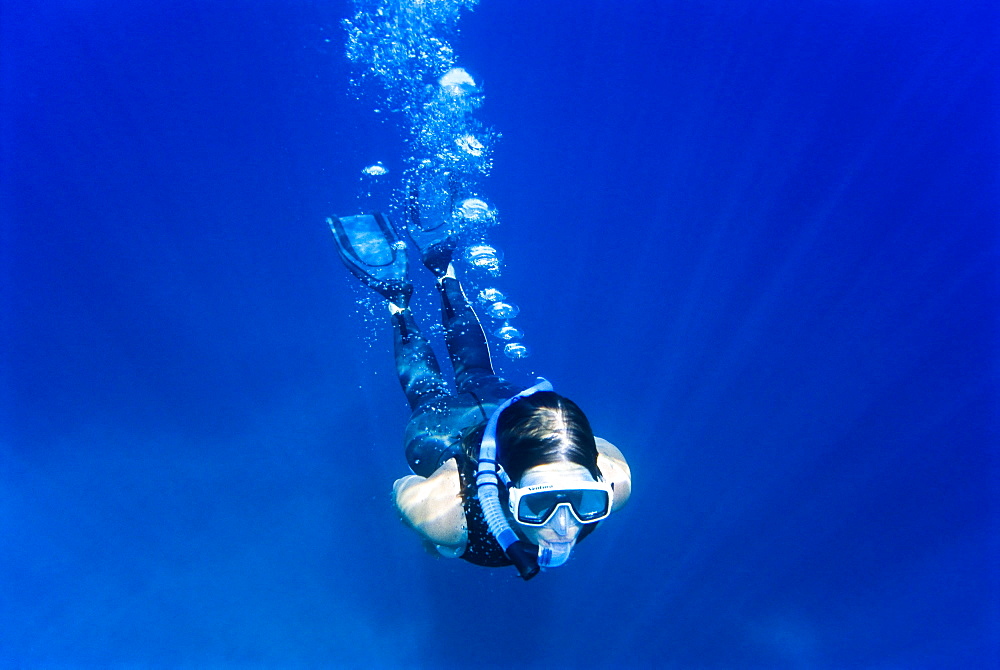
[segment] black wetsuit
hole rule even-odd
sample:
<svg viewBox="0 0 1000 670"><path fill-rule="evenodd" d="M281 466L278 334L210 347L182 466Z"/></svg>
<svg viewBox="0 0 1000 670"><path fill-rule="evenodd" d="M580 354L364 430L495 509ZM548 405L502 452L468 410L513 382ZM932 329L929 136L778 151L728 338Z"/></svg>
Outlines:
<svg viewBox="0 0 1000 670"><path fill-rule="evenodd" d="M498 405L523 389L502 379L494 373L485 334L457 279L446 277L438 286L442 301L442 316L447 346L455 374L455 390L451 389L441 371L431 347L420 331L409 309L393 315L395 355L398 374L412 412L404 437L407 460L413 472L427 478L446 461L457 454L463 432L485 422Z"/></svg>
<svg viewBox="0 0 1000 670"><path fill-rule="evenodd" d="M461 558L477 565L492 567L506 566L512 564L489 531L477 494L475 479L479 447L485 423L499 405L524 389L506 381L494 373L486 339L480 323L457 279L446 277L438 286L442 301L442 317L448 351L455 373L455 391L449 388L430 345L420 331L409 309L393 316L395 357L401 384L412 410L404 438L407 459L412 472L427 478L450 458L456 458L461 484L461 493L468 534L467 547ZM597 524L588 524L579 537L578 541L594 529ZM507 492L501 487L501 504L507 506Z"/></svg>
<svg viewBox="0 0 1000 670"><path fill-rule="evenodd" d="M494 374L485 333L458 280L446 277L438 286L442 301L442 317L448 351L455 373L455 390L450 388L426 339L419 329L409 309L393 316L395 355L400 381L412 411L405 433L404 441L408 464L415 474L428 478L449 458L456 458L462 487L462 497L468 531L468 544L462 558L478 565L502 566L511 564L489 532L476 494L475 479L476 461L483 428L497 406L523 389Z"/></svg>

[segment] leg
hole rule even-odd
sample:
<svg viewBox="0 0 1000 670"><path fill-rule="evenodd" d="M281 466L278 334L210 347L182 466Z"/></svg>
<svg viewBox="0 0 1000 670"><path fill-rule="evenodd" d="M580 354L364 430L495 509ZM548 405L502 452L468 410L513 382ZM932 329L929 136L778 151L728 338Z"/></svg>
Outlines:
<svg viewBox="0 0 1000 670"><path fill-rule="evenodd" d="M392 305L396 341L397 361L401 382L414 411L405 431L406 456L412 472L427 477L460 451L460 440L462 430L485 422L496 405L521 390L496 376L493 371L488 344L481 325L449 263L438 279L437 287L441 295L447 346L455 372L458 394L449 395L433 354L426 340L419 333L408 309L401 310Z"/></svg>
<svg viewBox="0 0 1000 670"><path fill-rule="evenodd" d="M427 477L445 460L450 457L456 434L461 428L469 403L478 409L478 405L467 394L464 399L451 395L432 349L420 330L409 307L412 288L407 276L407 255L390 223L380 213L341 218L331 217L328 221L334 234L340 257L353 274L387 300L393 329L395 362L400 382L412 412L405 439L407 459L415 473Z"/></svg>
<svg viewBox="0 0 1000 670"><path fill-rule="evenodd" d="M434 353L425 337L421 334L410 309L391 304L395 358L400 381L412 411L404 436L406 457L411 470L418 475L428 478L443 463L454 455L464 414L468 413L467 402L450 394Z"/></svg>
<svg viewBox="0 0 1000 670"><path fill-rule="evenodd" d="M495 375L492 364L489 347L481 324L457 278L451 260L454 244L454 240L449 240L430 247L423 253L423 263L437 279L437 286L442 302L442 317L450 359L453 365L458 393L470 393L482 403L497 404L521 390Z"/></svg>
<svg viewBox="0 0 1000 670"><path fill-rule="evenodd" d="M473 378L494 375L488 344L482 327L455 274L452 258L462 226L461 220L452 216L458 186L449 174L431 172L423 174L424 179L411 191L408 206L408 233L420 251L424 265L435 277L442 302L443 322L449 354L455 373L455 381L460 394ZM421 202L420 191L430 194L439 201L447 195L447 206L440 202ZM436 188L428 188L426 183L433 179L437 182L448 181L447 189L438 183Z"/></svg>
<svg viewBox="0 0 1000 670"><path fill-rule="evenodd" d="M391 303L394 340L394 352L397 371L403 391L412 411L432 399L449 395L447 384L441 372L435 355L428 341L422 334L409 308L400 308Z"/></svg>
<svg viewBox="0 0 1000 670"><path fill-rule="evenodd" d="M460 393L466 391L471 382L480 377L494 375L489 348L483 328L450 264L449 272L438 279L437 285L442 301L442 321L445 329L447 349L455 372L456 385Z"/></svg>

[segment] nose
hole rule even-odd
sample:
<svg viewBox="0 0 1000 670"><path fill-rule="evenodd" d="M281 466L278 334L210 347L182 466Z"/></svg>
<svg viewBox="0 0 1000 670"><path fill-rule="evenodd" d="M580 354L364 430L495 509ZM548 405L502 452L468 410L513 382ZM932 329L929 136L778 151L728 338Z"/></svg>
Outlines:
<svg viewBox="0 0 1000 670"><path fill-rule="evenodd" d="M575 524L569 510L566 505L560 505L558 509L556 510L550 523L551 527L556 534L561 537L569 537L574 529Z"/></svg>

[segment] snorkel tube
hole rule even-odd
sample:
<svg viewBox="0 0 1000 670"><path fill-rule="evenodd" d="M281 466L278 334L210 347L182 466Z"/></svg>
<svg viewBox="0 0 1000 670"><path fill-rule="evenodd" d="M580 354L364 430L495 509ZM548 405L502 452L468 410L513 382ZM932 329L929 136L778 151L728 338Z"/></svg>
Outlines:
<svg viewBox="0 0 1000 670"><path fill-rule="evenodd" d="M539 383L517 394L498 406L488 420L481 442L476 479L478 498L490 532L516 567L523 580L529 580L540 571L537 558L537 550L530 544L521 540L508 523L499 500L499 489L496 436L497 426L500 414L514 403L537 392L553 390L552 383L539 377Z"/></svg>

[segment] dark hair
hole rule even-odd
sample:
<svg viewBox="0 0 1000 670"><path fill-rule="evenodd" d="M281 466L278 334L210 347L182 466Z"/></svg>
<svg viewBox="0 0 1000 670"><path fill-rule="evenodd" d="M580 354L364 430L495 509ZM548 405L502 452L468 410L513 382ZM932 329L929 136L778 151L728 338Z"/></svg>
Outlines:
<svg viewBox="0 0 1000 670"><path fill-rule="evenodd" d="M572 401L553 392L538 392L516 402L501 413L497 426L498 460L512 481L516 483L527 469L538 465L563 462L571 462L584 466L597 481L601 476L597 464L597 447L591 426L581 409Z"/></svg>

